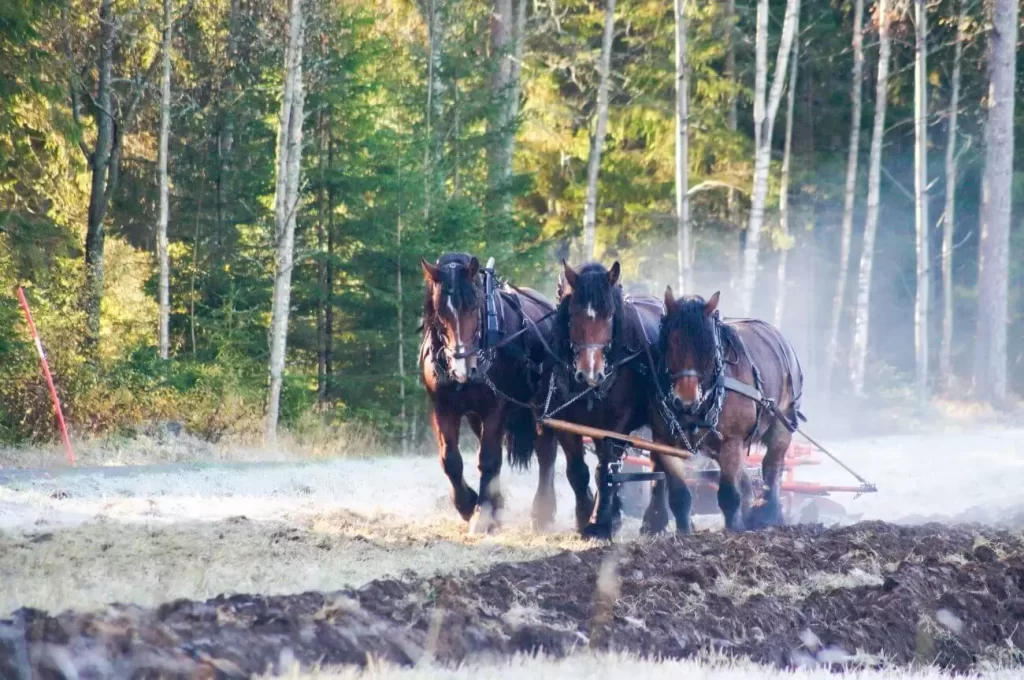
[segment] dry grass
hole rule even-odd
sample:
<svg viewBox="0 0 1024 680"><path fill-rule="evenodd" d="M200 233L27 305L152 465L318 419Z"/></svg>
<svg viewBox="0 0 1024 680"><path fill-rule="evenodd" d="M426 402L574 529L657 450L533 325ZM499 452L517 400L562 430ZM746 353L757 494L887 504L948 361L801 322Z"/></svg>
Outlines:
<svg viewBox="0 0 1024 680"><path fill-rule="evenodd" d="M346 512L321 515L302 522L259 522L240 518L227 521L148 525L98 522L66 530L0 533L0 616L23 605L55 611L66 609L93 609L115 601L150 606L178 598L201 600L223 593L285 594L311 590L329 591L358 586L376 578L399 577L410 571L423 575L482 569L499 562L526 560L550 555L562 550L588 547L572 533L536 534L525 528L512 527L496 536L468 536L462 523L441 521L408 524L389 516L366 517Z"/></svg>
<svg viewBox="0 0 1024 680"><path fill-rule="evenodd" d="M754 679L773 680L938 680L947 680L955 677L936 668L863 670L852 669L839 675L823 668L811 668L788 671L765 667L743 661L712 657L697 660L675 661L646 660L619 654L581 654L561 660L552 660L541 657L520 656L490 663L483 661L452 668L423 664L415 668L400 668L382 664L372 664L366 669L323 669L304 672L293 670L287 677L293 680L501 680L545 678L592 680L634 680L641 677L651 680L750 680ZM1019 670L995 670L978 676L999 680L1019 679Z"/></svg>

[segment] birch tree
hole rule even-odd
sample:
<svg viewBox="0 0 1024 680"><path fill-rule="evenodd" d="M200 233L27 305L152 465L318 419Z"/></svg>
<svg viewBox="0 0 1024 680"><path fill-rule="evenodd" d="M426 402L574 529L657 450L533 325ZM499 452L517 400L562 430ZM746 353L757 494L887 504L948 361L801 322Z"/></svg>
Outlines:
<svg viewBox="0 0 1024 680"><path fill-rule="evenodd" d="M497 198L499 215L508 216L512 208L507 188L512 176L516 121L519 107L521 69L525 40L527 0L495 0L491 20L491 51L499 61L492 77L492 95L495 105L491 134L492 138L488 166L490 192Z"/></svg>
<svg viewBox="0 0 1024 680"><path fill-rule="evenodd" d="M791 161L791 152L799 56L799 39L794 39L790 64L789 87L787 97L787 106L782 174L779 197L779 227L782 241L777 268L777 284L776 303L774 315L774 323L777 328L781 328L785 307L787 287L786 276L788 253L791 246L790 225L789 192Z"/></svg>
<svg viewBox="0 0 1024 680"><path fill-rule="evenodd" d="M830 320L826 353L826 367L824 375L824 392L829 392L839 353L839 335L845 301L849 270L860 146L864 52L863 47L863 24L864 0L854 0L853 51L853 62L851 84L851 122L847 162L837 281Z"/></svg>
<svg viewBox="0 0 1024 680"><path fill-rule="evenodd" d="M915 0L915 35L916 41L914 79L914 118L915 140L914 165L915 182L916 268L916 281L914 315L915 383L919 397L926 398L929 361L929 344L928 329L930 292L929 287L929 229L928 206L927 139L927 14L925 0Z"/></svg>
<svg viewBox="0 0 1024 680"><path fill-rule="evenodd" d="M989 41L989 69L988 114L985 135L986 148L982 196L978 286L978 309L975 356L975 389L978 397L999 405L1007 397L1007 357L1009 246L1013 168L1013 150L1014 94L1018 24L1018 5L1016 0L993 0Z"/></svg>
<svg viewBox="0 0 1024 680"><path fill-rule="evenodd" d="M266 437L268 444L276 441L280 399L285 363L293 263L294 235L299 198L299 184L301 169L302 136L304 97L302 62L304 27L302 0L289 0L289 41L285 51L284 70L284 85L278 134L275 203L275 274L270 333L270 386L267 410Z"/></svg>
<svg viewBox="0 0 1024 680"><path fill-rule="evenodd" d="M605 18L602 45L598 66L599 80L596 113L597 118L595 132L591 139L588 167L584 211L583 229L584 233L583 258L588 261L595 259L596 227L596 216L598 199L597 186L602 151L606 134L609 111L609 95L611 68L611 54L614 36L614 15L616 0L606 0Z"/></svg>
<svg viewBox="0 0 1024 680"><path fill-rule="evenodd" d="M163 0L163 22L161 101L158 158L159 210L157 228L157 245L159 264L158 298L159 314L159 358L166 360L169 356L170 265L168 243L169 197L168 152L170 129L171 67L171 54L173 35L172 0Z"/></svg>
<svg viewBox="0 0 1024 680"><path fill-rule="evenodd" d="M948 134L945 153L945 207L943 217L942 252L942 299L943 309L939 364L940 381L946 389L951 389L953 380L952 357L953 314L953 287L952 274L953 252L953 239L955 231L955 200L957 176L957 134L962 55L966 18L967 0L961 0L954 52L948 120Z"/></svg>
<svg viewBox="0 0 1024 680"><path fill-rule="evenodd" d="M675 180L677 228L678 290L689 293L691 282L691 235L689 219L688 178L689 141L688 130L689 104L689 70L687 54L686 0L675 0L676 97L676 135Z"/></svg>
<svg viewBox="0 0 1024 680"><path fill-rule="evenodd" d="M882 145L885 131L889 67L891 47L890 34L889 0L879 0L877 11L879 27L879 53L876 83L874 119L869 160L868 179L867 210L858 278L850 375L854 394L863 395L864 389L869 326L870 299L875 237L878 225Z"/></svg>
<svg viewBox="0 0 1024 680"><path fill-rule="evenodd" d="M773 81L768 94L767 81L768 0L758 0L757 15L757 31L755 48L756 62L754 104L755 150L755 161L749 222L743 256L743 273L741 287L741 307L745 316L751 313L758 266L760 240L767 196L774 122L783 92L793 40L798 29L800 0L787 0L786 11L779 48L776 58Z"/></svg>

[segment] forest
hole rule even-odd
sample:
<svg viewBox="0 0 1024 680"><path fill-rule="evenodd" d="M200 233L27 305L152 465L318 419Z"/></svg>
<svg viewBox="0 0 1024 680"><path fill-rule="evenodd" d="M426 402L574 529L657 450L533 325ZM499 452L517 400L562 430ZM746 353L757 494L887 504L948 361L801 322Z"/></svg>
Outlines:
<svg viewBox="0 0 1024 680"><path fill-rule="evenodd" d="M721 0L714 2L627 0L6 0L0 4L0 444L54 438L53 408L15 292L25 287L70 426L81 437L122 433L142 423L173 421L209 441L319 430L369 433L382 445L416 446L428 429L416 362L423 289L419 260L454 250L496 260L499 275L553 295L560 261L620 260L627 290L721 293L726 315L755 315L777 324L798 349L808 381L805 403L845 394L861 400L967 398L1005 406L1024 390L1024 174L1016 169L1024 112L1014 106L1020 13L1014 0Z"/></svg>

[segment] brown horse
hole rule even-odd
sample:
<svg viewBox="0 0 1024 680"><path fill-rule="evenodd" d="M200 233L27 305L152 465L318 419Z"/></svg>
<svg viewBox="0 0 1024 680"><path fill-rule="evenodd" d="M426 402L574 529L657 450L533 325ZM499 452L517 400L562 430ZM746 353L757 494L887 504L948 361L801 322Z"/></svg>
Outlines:
<svg viewBox="0 0 1024 680"><path fill-rule="evenodd" d="M554 332L554 351L558 358L552 370L545 413L576 423L627 434L648 424L648 398L651 378L646 355L656 338L663 307L660 300L651 296L624 297L619 283L620 269L618 261L609 269L598 263L586 264L578 272L563 261L564 275ZM567 457L567 475L577 499L577 523L584 537L610 539L621 523L621 504L609 479L610 467L622 454L605 439L595 445L599 459L597 470L597 503L592 518L588 510L592 503L589 487L589 473L584 458L583 440L578 436L559 433L558 438Z"/></svg>
<svg viewBox="0 0 1024 680"><path fill-rule="evenodd" d="M717 498L729 531L783 523L780 488L784 457L802 415L799 410L804 377L793 348L775 327L756 319L720 319L717 309L720 295L717 291L708 301L696 295L675 300L670 287L665 294L666 315L661 324L658 352L660 363L656 397L652 402L652 428L654 439L708 454L718 461L721 473ZM690 493L684 480L682 460L662 458L658 462L667 475L668 500L680 532L690 531ZM745 459L753 442L762 441L768 449L762 467L765 488L762 506L752 509L750 482L746 474ZM659 502L653 499L644 525L654 532L665 528L668 516L658 515Z"/></svg>
<svg viewBox="0 0 1024 680"><path fill-rule="evenodd" d="M431 422L438 442L440 462L451 483L453 503L463 519L470 521L470 532L490 531L500 524L503 501L499 481L503 438L506 442L510 465L527 467L534 449L539 460L540 478L533 506L534 525L543 528L551 524L555 515L554 470L556 442L550 430L538 434L532 410L523 406L533 398L540 385L546 351L541 336L551 333L553 305L534 291L493 290L490 308L497 325L498 336L492 338L484 329L488 306L478 259L465 254L447 253L433 265L421 259L426 285L423 340L420 351L420 370L431 404ZM480 491L474 491L464 480L458 433L464 417L479 440Z"/></svg>

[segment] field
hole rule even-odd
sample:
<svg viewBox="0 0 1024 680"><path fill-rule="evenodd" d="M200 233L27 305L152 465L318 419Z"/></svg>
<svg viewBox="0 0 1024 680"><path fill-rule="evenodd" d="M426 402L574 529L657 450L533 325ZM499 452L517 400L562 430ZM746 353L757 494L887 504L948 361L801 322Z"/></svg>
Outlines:
<svg viewBox="0 0 1024 680"><path fill-rule="evenodd" d="M830 442L881 489L879 494L845 502L861 523L829 528L806 526L738 536L723 535L717 517L700 518L694 537L639 540L635 522L627 522L621 543L598 547L582 542L571 532L571 501L560 467L558 524L554 533L534 534L527 520L536 472L503 475L511 512L503 532L489 537L468 537L447 501L446 480L432 458L386 458L321 462L181 463L160 466L0 471L0 631L0 677L19 677L29 666L44 677L120 677L146 670L167 676L244 677L265 672L351 674L338 664L367 665L370 677L523 677L552 673L570 677L680 673L710 677L760 677L770 667L834 668L871 669L936 677L943 671L1003 670L1011 678L1024 650L1024 514L1018 489L1024 478L1024 430L990 428L979 434L955 430ZM843 481L842 471L825 464L812 472L815 480Z"/></svg>

